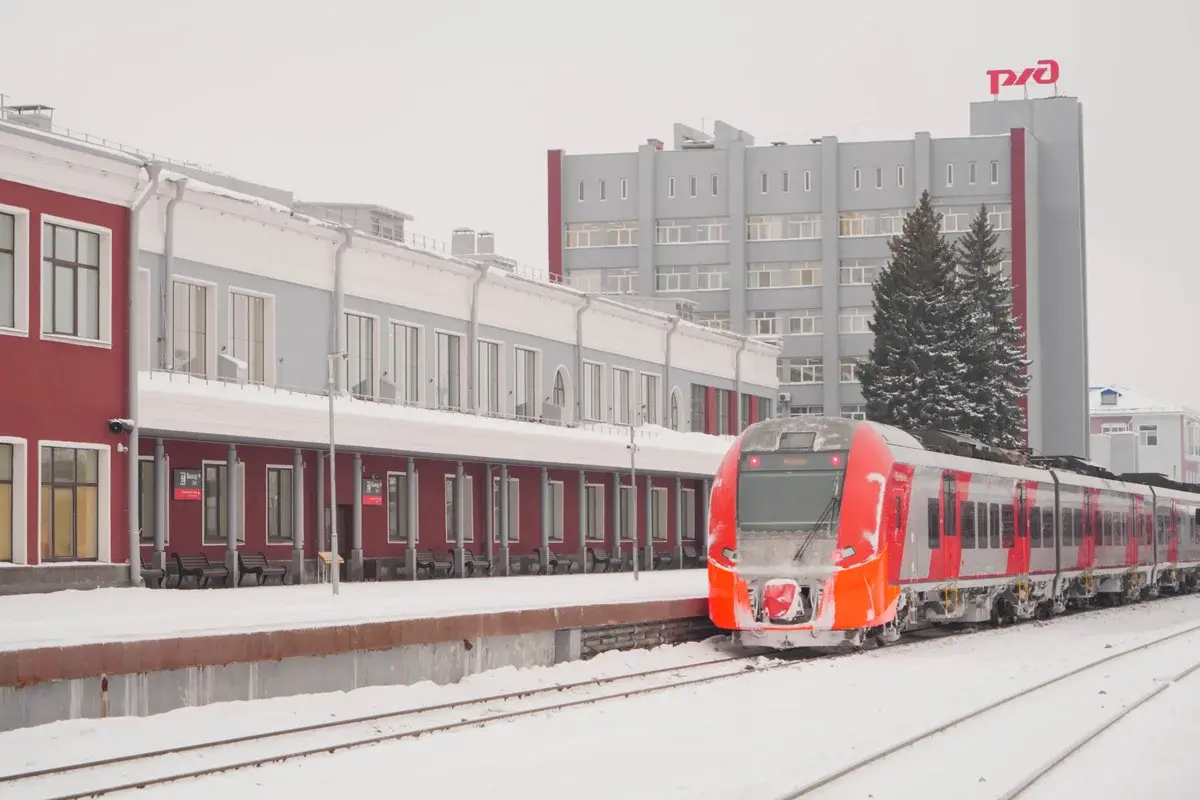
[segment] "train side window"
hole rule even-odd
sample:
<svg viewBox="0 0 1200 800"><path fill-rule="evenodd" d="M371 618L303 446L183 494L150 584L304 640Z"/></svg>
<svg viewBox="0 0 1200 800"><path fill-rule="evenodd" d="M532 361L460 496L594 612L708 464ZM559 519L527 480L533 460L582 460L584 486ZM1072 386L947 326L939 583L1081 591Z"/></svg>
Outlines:
<svg viewBox="0 0 1200 800"><path fill-rule="evenodd" d="M946 510L944 522L944 535L948 537L956 536L957 525L956 500L956 477L952 474L945 474L943 480L944 506Z"/></svg>
<svg viewBox="0 0 1200 800"><path fill-rule="evenodd" d="M1014 545L1014 514L1012 505L1006 503L1001 508L1001 532L1002 534L1001 547L1005 549L1011 549Z"/></svg>
<svg viewBox="0 0 1200 800"><path fill-rule="evenodd" d="M1072 514L1070 509L1064 508L1061 512L1060 528L1061 536L1061 542L1065 545L1069 546L1073 540L1072 536Z"/></svg>
<svg viewBox="0 0 1200 800"><path fill-rule="evenodd" d="M1084 539L1084 521L1083 512L1079 509L1072 509L1072 539L1075 546L1082 546Z"/></svg>
<svg viewBox="0 0 1200 800"><path fill-rule="evenodd" d="M975 518L975 503L971 501L964 501L961 505L961 513L960 530L962 549L974 549L976 545Z"/></svg>
<svg viewBox="0 0 1200 800"><path fill-rule="evenodd" d="M1029 539L1030 537L1030 548L1040 548L1042 545L1042 513L1040 508L1035 506L1031 510Z"/></svg>
<svg viewBox="0 0 1200 800"><path fill-rule="evenodd" d="M1192 522L1192 538L1193 542L1197 542L1197 531L1200 530L1200 509L1196 509Z"/></svg>
<svg viewBox="0 0 1200 800"><path fill-rule="evenodd" d="M1111 546L1113 543L1113 516L1111 511L1103 511L1102 516L1101 543L1105 546Z"/></svg>
<svg viewBox="0 0 1200 800"><path fill-rule="evenodd" d="M989 504L989 517L990 547L998 550L1001 546L1001 537L1000 514L999 505L995 503ZM1011 531L1011 516L1010 518L1010 533Z"/></svg>
<svg viewBox="0 0 1200 800"><path fill-rule="evenodd" d="M1043 543L1043 547L1053 548L1055 540L1054 526L1055 516L1053 510L1047 509L1042 511Z"/></svg>
<svg viewBox="0 0 1200 800"><path fill-rule="evenodd" d="M1124 532L1124 514L1116 512L1113 513L1113 533L1114 545L1121 545Z"/></svg>
<svg viewBox="0 0 1200 800"><path fill-rule="evenodd" d="M1166 515L1161 513L1157 515L1157 540L1158 544L1165 544L1166 538L1167 520Z"/></svg>
<svg viewBox="0 0 1200 800"><path fill-rule="evenodd" d="M928 545L931 550L936 549L940 547L940 534L939 503L937 498L931 498L927 501L928 529Z"/></svg>
<svg viewBox="0 0 1200 800"><path fill-rule="evenodd" d="M987 503L980 502L976 506L976 541L978 549L987 549L989 544L988 539Z"/></svg>
<svg viewBox="0 0 1200 800"><path fill-rule="evenodd" d="M1149 546L1153 543L1154 519L1150 512L1143 513L1143 535L1142 542L1144 546Z"/></svg>
<svg viewBox="0 0 1200 800"><path fill-rule="evenodd" d="M1024 485L1018 485L1018 500L1016 510L1016 537L1023 538L1028 535L1027 527L1029 510L1026 504L1026 494Z"/></svg>

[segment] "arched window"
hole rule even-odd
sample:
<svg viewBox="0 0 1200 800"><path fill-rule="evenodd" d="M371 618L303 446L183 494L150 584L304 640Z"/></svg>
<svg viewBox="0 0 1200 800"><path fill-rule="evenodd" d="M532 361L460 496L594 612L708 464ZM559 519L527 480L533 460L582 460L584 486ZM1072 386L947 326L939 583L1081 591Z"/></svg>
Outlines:
<svg viewBox="0 0 1200 800"><path fill-rule="evenodd" d="M671 430L680 431L679 405L679 396L677 392L673 391L670 396L669 417L669 423Z"/></svg>
<svg viewBox="0 0 1200 800"><path fill-rule="evenodd" d="M561 367L555 374L552 392L552 403L561 408L565 408L566 404L566 393L565 380Z"/></svg>

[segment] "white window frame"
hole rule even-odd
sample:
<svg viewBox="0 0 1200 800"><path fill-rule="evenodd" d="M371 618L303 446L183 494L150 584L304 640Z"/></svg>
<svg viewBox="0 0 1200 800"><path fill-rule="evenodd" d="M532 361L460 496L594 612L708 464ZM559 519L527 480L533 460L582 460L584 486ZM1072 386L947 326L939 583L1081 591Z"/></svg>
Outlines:
<svg viewBox="0 0 1200 800"><path fill-rule="evenodd" d="M1146 447L1157 447L1159 442L1158 431L1158 424L1139 424L1138 428L1139 446Z"/></svg>
<svg viewBox="0 0 1200 800"><path fill-rule="evenodd" d="M269 463L263 466L263 522L264 542L268 545L282 545L294 542L294 535L297 522L293 515L292 522L293 532L285 537L271 538L269 526L270 509L269 494L270 489L269 476L271 470L285 470L292 475L292 487L293 497L299 489L297 483L292 464L273 464ZM294 502L289 500L289 505L294 510Z"/></svg>
<svg viewBox="0 0 1200 800"><path fill-rule="evenodd" d="M861 306L859 307L847 307L839 310L839 319L838 330L840 334L856 335L861 334L870 334L869 324L873 316L873 309L869 306Z"/></svg>
<svg viewBox="0 0 1200 800"><path fill-rule="evenodd" d="M714 173L710 177L710 192L713 197L719 196L719 175Z"/></svg>
<svg viewBox="0 0 1200 800"><path fill-rule="evenodd" d="M508 499L509 535L508 540L510 544L520 541L520 481L510 473L508 483L509 495ZM502 543L501 534L500 500L501 490L501 479L499 475L492 475L492 507L491 511L493 528L492 537L494 543Z"/></svg>
<svg viewBox="0 0 1200 800"><path fill-rule="evenodd" d="M879 191L883 189L883 170L881 166L877 166L875 169L876 187Z"/></svg>
<svg viewBox="0 0 1200 800"><path fill-rule="evenodd" d="M612 392L611 396L612 416L613 424L624 425L636 424L637 418L635 402L636 390L633 380L633 370L629 368L612 366ZM628 392L627 402L622 415L619 380L623 375L625 379Z"/></svg>
<svg viewBox="0 0 1200 800"><path fill-rule="evenodd" d="M139 508L138 512L140 515L141 489L141 473L142 465L149 463L153 465L156 458L152 455L140 455L138 459L138 490ZM152 544L154 539L154 530L152 525L148 532L144 527L140 525L139 540L142 546ZM153 491L157 492L158 488L156 484ZM170 496L168 493L168 508L170 501ZM155 483L157 483L157 473L155 473L156 477ZM0 445L4 441L0 440Z"/></svg>
<svg viewBox="0 0 1200 800"><path fill-rule="evenodd" d="M467 513L463 515L464 529L463 540L465 545L472 544L474 540L475 527L473 475L464 474L464 497ZM457 540L453 522L452 505L444 513L444 522L446 529L446 543L456 544ZM443 503L446 499L445 493L448 489L452 493L456 477L454 473L444 473L443 485L444 489Z"/></svg>
<svg viewBox="0 0 1200 800"><path fill-rule="evenodd" d="M638 522L637 505L637 493L634 486L621 484L617 504L619 541L633 541ZM621 500L627 496L631 498L626 503L626 513L622 516L620 512L622 504Z"/></svg>
<svg viewBox="0 0 1200 800"><path fill-rule="evenodd" d="M681 539L685 541L695 541L697 531L696 492L694 488L681 487L682 518L678 522Z"/></svg>
<svg viewBox="0 0 1200 800"><path fill-rule="evenodd" d="M504 415L507 410L505 386L506 349L503 341L496 339L477 337L476 342L477 351L475 359L475 366L477 373L475 383L476 396L475 401L481 413L499 416ZM482 356L484 345L495 348L495 372L490 377L495 390L495 406L491 407L485 403L484 368Z"/></svg>
<svg viewBox="0 0 1200 800"><path fill-rule="evenodd" d="M778 317L776 311L752 311L747 314L748 321L752 335L767 336L778 335Z"/></svg>
<svg viewBox="0 0 1200 800"><path fill-rule="evenodd" d="M839 285L872 285L881 266L868 259L852 259L843 261L839 265Z"/></svg>
<svg viewBox="0 0 1200 800"><path fill-rule="evenodd" d="M954 163L946 163L946 186L951 188L954 184Z"/></svg>
<svg viewBox="0 0 1200 800"><path fill-rule="evenodd" d="M691 266L669 265L657 265L655 269L655 277L656 291L665 292L692 291L692 270Z"/></svg>
<svg viewBox="0 0 1200 800"><path fill-rule="evenodd" d="M990 182L994 185L999 183L999 164L998 160L992 160L990 163Z"/></svg>
<svg viewBox="0 0 1200 800"><path fill-rule="evenodd" d="M1120 433L1129 431L1129 426L1125 423L1101 423L1101 434L1107 434Z"/></svg>
<svg viewBox="0 0 1200 800"><path fill-rule="evenodd" d="M55 448L93 450L97 452L97 557L95 562L89 560L80 562L54 561L55 564L73 563L112 563L111 499L112 493L111 448L106 444L52 440L38 440L36 455L36 482L37 512L35 521L37 534L36 562L25 551L25 563L41 563L41 553L42 517L41 488L43 480L41 450L46 447ZM28 539L27 528L17 529L14 524L14 540L20 532L26 532L21 545L26 548ZM3 438L5 442L25 444L25 440ZM17 542L13 541L14 563L17 563ZM14 495L16 491L17 472L14 468ZM16 461L18 448L14 446L14 461ZM16 498L14 498L14 518L16 515Z"/></svg>
<svg viewBox="0 0 1200 800"><path fill-rule="evenodd" d="M584 490L584 496L580 501L584 506L584 526L583 537L586 542L604 542L606 538L605 520L606 504L606 486L602 483L585 483Z"/></svg>
<svg viewBox="0 0 1200 800"><path fill-rule="evenodd" d="M0 204L0 213L13 216L13 281L14 323L12 327L0 327L0 335L28 337L30 320L29 314L31 275L30 246L31 212L27 209L10 205ZM100 300L103 304L103 293Z"/></svg>
<svg viewBox="0 0 1200 800"><path fill-rule="evenodd" d="M381 320L379 315L347 307L344 311L342 325L348 326L348 317L355 316L371 320L372 356L371 360L370 391L367 399L375 399L379 397L379 379L381 371L380 324ZM348 368L349 359L347 354L347 359L342 362L342 368L338 370L341 383L341 390L350 393L350 372ZM346 338L348 343L349 336L347 326Z"/></svg>
<svg viewBox="0 0 1200 800"><path fill-rule="evenodd" d="M790 193L790 176L787 170L781 172L781 192L786 193Z"/></svg>
<svg viewBox="0 0 1200 800"><path fill-rule="evenodd" d="M585 180L579 180L577 190L577 202L583 202L585 199Z"/></svg>
<svg viewBox="0 0 1200 800"><path fill-rule="evenodd" d="M606 246L606 231L599 223L578 222L574 223L568 223L565 229L565 249L582 249Z"/></svg>
<svg viewBox="0 0 1200 800"><path fill-rule="evenodd" d="M628 199L628 178L620 178L620 196L622 200Z"/></svg>
<svg viewBox="0 0 1200 800"><path fill-rule="evenodd" d="M28 441L24 438L0 435L0 444L12 445L12 499L11 504L12 522L11 563L15 565L29 564L28 540L29 456ZM36 553L40 554L40 538L41 534L40 511L41 483L40 468L41 460L39 447L38 454L37 497L38 516L36 520L38 533ZM101 517L99 523L102 527L107 519L111 524L111 514L107 517ZM109 496L110 492L101 491L100 502L105 502L104 498Z"/></svg>
<svg viewBox="0 0 1200 800"><path fill-rule="evenodd" d="M988 221L993 227L995 231L1011 230L1012 226L1012 208L1010 203L988 205Z"/></svg>
<svg viewBox="0 0 1200 800"><path fill-rule="evenodd" d="M789 313L787 335L810 336L822 334L823 309L799 309Z"/></svg>
<svg viewBox="0 0 1200 800"><path fill-rule="evenodd" d="M803 190L806 192L810 192L812 183L811 180L811 170L805 170L803 174Z"/></svg>
<svg viewBox="0 0 1200 800"><path fill-rule="evenodd" d="M148 268L139 267L137 277L136 298L138 306L141 310L140 321L142 328L139 334L145 348L140 348L138 370L156 370L160 368L160 364L156 356L155 348L158 338L158 331L153 328L151 309L151 298L153 290L153 282L151 272ZM6 331L0 328L0 335ZM135 335L135 341L138 341L138 335Z"/></svg>
<svg viewBox="0 0 1200 800"><path fill-rule="evenodd" d="M760 194L768 194L769 182L768 173L764 171L765 172L760 172Z"/></svg>
<svg viewBox="0 0 1200 800"><path fill-rule="evenodd" d="M263 385L274 386L277 380L276 329L276 296L272 293L262 292L231 285L228 289L228 304L227 333L228 351L232 356L235 328L235 298L239 295L263 300ZM248 369L246 382L257 383L251 379Z"/></svg>
<svg viewBox="0 0 1200 800"><path fill-rule="evenodd" d="M968 161L968 185L975 185L977 178L977 163L974 161Z"/></svg>
<svg viewBox="0 0 1200 800"><path fill-rule="evenodd" d="M383 488L387 519L387 525L385 533L385 540L389 545L406 544L408 540L409 506L407 475L406 471L386 471ZM400 520L399 530L401 531L401 536L395 540L391 539L392 524L392 512L389 492L393 478L397 478L397 493L404 496L404 513Z"/></svg>
<svg viewBox="0 0 1200 800"><path fill-rule="evenodd" d="M861 189L861 172L860 168L853 168L853 188L856 192Z"/></svg>
<svg viewBox="0 0 1200 800"><path fill-rule="evenodd" d="M542 414L543 387L542 374L542 362L543 354L541 349L527 346L518 346L514 345L512 366L513 388L511 392L513 399L512 414L517 415L519 384L517 366L520 353L524 352L532 355L532 364L533 382L532 397L527 399L527 404L531 407L527 410L526 417L533 419L539 419Z"/></svg>
<svg viewBox="0 0 1200 800"><path fill-rule="evenodd" d="M903 165L897 165L897 187L904 187L905 175L905 171Z"/></svg>
<svg viewBox="0 0 1200 800"><path fill-rule="evenodd" d="M861 363L861 359L857 357L842 357L839 366L839 383L860 383L858 372Z"/></svg>
<svg viewBox="0 0 1200 800"><path fill-rule="evenodd" d="M693 320L698 324L711 329L731 331L731 323L729 312L725 311L715 311L713 312L695 312Z"/></svg>
<svg viewBox="0 0 1200 800"><path fill-rule="evenodd" d="M606 185L606 181L603 179L599 179L599 200L602 202L606 201L607 197Z"/></svg>
<svg viewBox="0 0 1200 800"><path fill-rule="evenodd" d="M695 291L723 291L729 289L730 270L728 265L702 265L697 268L695 279Z"/></svg>
<svg viewBox="0 0 1200 800"><path fill-rule="evenodd" d="M565 541L565 486L562 480L548 480L550 507L550 522L549 541L553 543L561 543Z"/></svg>
<svg viewBox="0 0 1200 800"><path fill-rule="evenodd" d="M866 419L865 404L846 404L841 407L840 414L842 418L862 421Z"/></svg>
<svg viewBox="0 0 1200 800"><path fill-rule="evenodd" d="M656 542L668 542L670 537L669 532L670 517L669 506L669 495L667 487L654 486L652 483L650 499L651 503L650 524L650 540Z"/></svg>
<svg viewBox="0 0 1200 800"><path fill-rule="evenodd" d="M645 423L653 425L661 425L661 415L662 377L660 373L647 372L639 372L639 396L641 405L645 407Z"/></svg>
<svg viewBox="0 0 1200 800"><path fill-rule="evenodd" d="M226 461L221 459L202 459L200 468L201 474L201 545L211 547L224 547L227 539L213 540L205 539L204 519L206 500L206 488L205 471L208 466L226 466L226 482L232 479L238 481L238 490L236 500L238 504L237 515L238 530L234 533L239 544L245 544L245 462L235 458L234 466L231 470Z"/></svg>
<svg viewBox="0 0 1200 800"><path fill-rule="evenodd" d="M466 406L464 384L468 367L464 362L464 353L466 336L457 331L440 328L434 328L433 354L435 363L434 376L432 387L434 395L429 401L428 405L433 408L446 409L462 409ZM438 334L456 337L458 346L458 370L459 376L457 391L459 402L457 406L450 404L442 405L441 390L441 363L439 357Z"/></svg>
<svg viewBox="0 0 1200 800"><path fill-rule="evenodd" d="M40 320L39 333L41 339L106 349L111 349L113 342L113 279L112 246L113 234L110 228L73 219L46 214L39 214L38 237L43 235L44 227L47 223L98 234L99 238L98 339L90 339L62 334L46 333L44 320ZM39 277L39 308L44 308L46 287ZM27 271L31 268L28 257L25 262ZM41 276L41 260L38 267ZM215 332L215 323L212 328Z"/></svg>
<svg viewBox="0 0 1200 800"><path fill-rule="evenodd" d="M785 360L787 361L784 377L789 379L781 383L808 385L824 383L823 361L822 357L800 357ZM796 376L798 380L791 380Z"/></svg>
<svg viewBox="0 0 1200 800"><path fill-rule="evenodd" d="M672 177L668 177L668 198L674 199L676 195L676 188L675 179L672 175Z"/></svg>
<svg viewBox="0 0 1200 800"><path fill-rule="evenodd" d="M603 378L605 363L584 359L583 364L583 374L581 378L581 409L583 421L594 422L600 422L605 420L604 411L604 383Z"/></svg>
<svg viewBox="0 0 1200 800"><path fill-rule="evenodd" d="M390 360L388 371L389 378L395 389L397 403L408 405L421 405L424 395L424 384L426 383L425 326L404 320L389 319L389 348ZM412 373L411 365L407 363L407 352L406 354L404 384L399 381L396 374L398 345L397 329L407 329L413 331L416 337L417 363L415 373L415 389L411 400L401 390L407 387L409 378Z"/></svg>
<svg viewBox="0 0 1200 800"><path fill-rule="evenodd" d="M174 285L178 283L203 287L206 289L205 320L206 329L205 336L205 351L206 371L203 379L214 380L218 374L217 298L218 284L214 282L195 278L187 275L175 274L171 276L171 284L167 295L169 309L167 313L167 341L168 367L170 371L177 372L174 366L175 320Z"/></svg>
<svg viewBox="0 0 1200 800"><path fill-rule="evenodd" d="M698 177L692 174L689 178L689 191L690 197L694 198L698 196Z"/></svg>

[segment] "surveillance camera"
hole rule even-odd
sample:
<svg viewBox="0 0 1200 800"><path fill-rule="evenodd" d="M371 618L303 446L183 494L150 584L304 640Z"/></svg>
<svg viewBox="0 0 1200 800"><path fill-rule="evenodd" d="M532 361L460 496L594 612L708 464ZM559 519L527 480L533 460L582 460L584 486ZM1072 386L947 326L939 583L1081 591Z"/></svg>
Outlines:
<svg viewBox="0 0 1200 800"><path fill-rule="evenodd" d="M132 432L134 425L133 420L123 419L110 419L107 424L110 432L114 434L127 433Z"/></svg>

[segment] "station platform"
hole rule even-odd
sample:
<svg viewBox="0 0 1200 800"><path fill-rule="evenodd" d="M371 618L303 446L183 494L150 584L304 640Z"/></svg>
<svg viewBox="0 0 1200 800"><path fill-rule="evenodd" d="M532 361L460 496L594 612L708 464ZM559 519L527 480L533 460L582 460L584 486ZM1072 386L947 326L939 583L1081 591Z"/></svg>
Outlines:
<svg viewBox="0 0 1200 800"><path fill-rule="evenodd" d="M192 705L421 682L452 683L467 675L500 667L548 666L603 651L693 640L716 633L707 617L707 583L704 569L643 572L636 581L631 573L449 579L412 582L343 583L335 598L328 583L300 586L246 586L235 589L153 591L117 588L0 597L0 730L80 717L152 714Z"/></svg>

